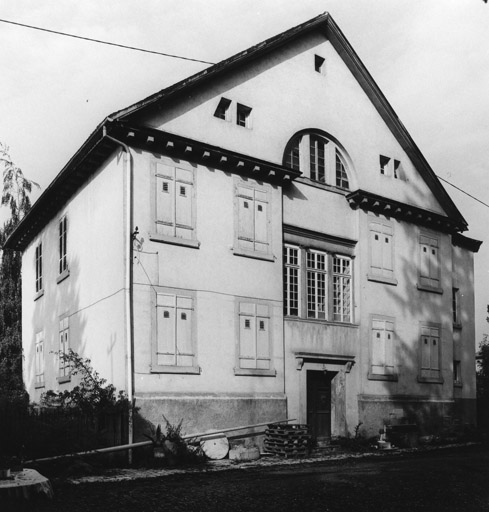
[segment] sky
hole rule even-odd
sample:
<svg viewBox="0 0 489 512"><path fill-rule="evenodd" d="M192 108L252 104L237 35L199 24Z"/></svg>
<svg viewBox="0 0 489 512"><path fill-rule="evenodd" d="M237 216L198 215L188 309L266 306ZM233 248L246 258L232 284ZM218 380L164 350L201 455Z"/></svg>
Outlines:
<svg viewBox="0 0 489 512"><path fill-rule="evenodd" d="M0 19L211 62L217 62L326 11L331 14L381 89L437 175L489 205L489 5L479 0L295 0L36 0L1 0ZM106 116L208 66L203 64L73 39L0 22L0 141L9 146L11 156L27 177L45 189L95 128ZM489 330L485 310L489 301L489 209L446 184L446 189L469 224L467 235L485 242L475 259L476 319L476 342Z"/></svg>

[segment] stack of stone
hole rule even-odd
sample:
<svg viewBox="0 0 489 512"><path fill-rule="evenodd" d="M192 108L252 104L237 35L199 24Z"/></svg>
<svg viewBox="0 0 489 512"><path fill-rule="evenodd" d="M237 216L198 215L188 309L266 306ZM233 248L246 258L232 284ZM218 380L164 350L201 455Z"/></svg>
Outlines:
<svg viewBox="0 0 489 512"><path fill-rule="evenodd" d="M265 432L266 436L264 443L265 449L267 452L286 457L305 457L308 453L311 436L308 432L308 425L302 425L270 424Z"/></svg>

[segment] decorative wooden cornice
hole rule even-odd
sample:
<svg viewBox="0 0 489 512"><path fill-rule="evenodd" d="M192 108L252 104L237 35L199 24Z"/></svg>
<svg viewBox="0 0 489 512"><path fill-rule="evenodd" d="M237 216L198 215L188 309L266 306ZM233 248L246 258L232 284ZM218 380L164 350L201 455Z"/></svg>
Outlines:
<svg viewBox="0 0 489 512"><path fill-rule="evenodd" d="M452 244L459 247L463 248L475 253L479 251L482 241L470 238L459 233L453 233L452 236Z"/></svg>
<svg viewBox="0 0 489 512"><path fill-rule="evenodd" d="M115 121L107 124L108 134L124 142L129 146L172 157L177 157L195 163L233 173L250 177L256 180L285 185L301 175L301 173L292 169L256 158L178 135L143 126L132 126L128 123L123 121Z"/></svg>
<svg viewBox="0 0 489 512"><path fill-rule="evenodd" d="M336 245L354 248L358 241L350 239L333 235L322 233L299 227L288 224L284 224L283 228L283 232L289 234L307 238Z"/></svg>
<svg viewBox="0 0 489 512"><path fill-rule="evenodd" d="M359 208L363 210L419 225L438 231L449 233L456 233L465 229L465 224L458 219L454 219L411 205L361 190L357 190L347 195L346 198L351 208L355 210Z"/></svg>

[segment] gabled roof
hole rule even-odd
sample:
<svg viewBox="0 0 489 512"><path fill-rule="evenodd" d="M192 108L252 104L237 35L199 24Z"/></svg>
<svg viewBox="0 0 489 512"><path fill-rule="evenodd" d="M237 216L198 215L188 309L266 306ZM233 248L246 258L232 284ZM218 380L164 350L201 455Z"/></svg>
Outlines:
<svg viewBox="0 0 489 512"><path fill-rule="evenodd" d="M467 230L467 223L451 199L367 70L332 18L327 12L218 63L107 117L94 131L47 188L36 202L5 243L5 247L22 251L36 234L45 226L88 179L102 162L116 149L117 145L105 136L107 131L111 131L115 126L130 125L133 117L149 108L163 108L166 103L176 99L179 94L188 93L199 87L255 60L313 31L319 31L329 40L356 79L421 175L438 201L452 221L457 231ZM236 154L231 156L232 160L236 158L252 162L253 158ZM281 174L280 166L267 162L263 162L267 167L272 167ZM227 150L219 148L212 148L213 154ZM293 171L281 168L289 173L291 179L295 178Z"/></svg>
<svg viewBox="0 0 489 512"><path fill-rule="evenodd" d="M111 115L112 119L126 119L151 107L157 106L161 108L168 102L173 100L183 92L187 93L196 88L277 49L310 32L317 30L323 33L341 57L362 88L376 108L380 115L415 166L444 210L452 219L459 230L463 231L467 230L467 223L424 157L378 86L329 13L324 13L316 17L218 63Z"/></svg>

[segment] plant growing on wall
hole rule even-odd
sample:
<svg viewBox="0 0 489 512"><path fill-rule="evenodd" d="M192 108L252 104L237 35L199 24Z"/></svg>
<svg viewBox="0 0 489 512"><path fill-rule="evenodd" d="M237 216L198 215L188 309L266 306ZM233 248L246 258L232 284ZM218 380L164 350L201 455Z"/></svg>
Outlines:
<svg viewBox="0 0 489 512"><path fill-rule="evenodd" d="M72 389L59 392L51 390L46 391L41 397L41 405L46 406L53 406L67 408L74 408L87 413L102 411L123 407L128 405L128 400L126 394L122 391L116 392L116 388L111 384L108 384L106 379L102 378L99 374L91 365L91 360L87 358L83 358L77 353L71 349L67 353L57 352L58 356L70 367L70 375L80 375L80 383Z"/></svg>

